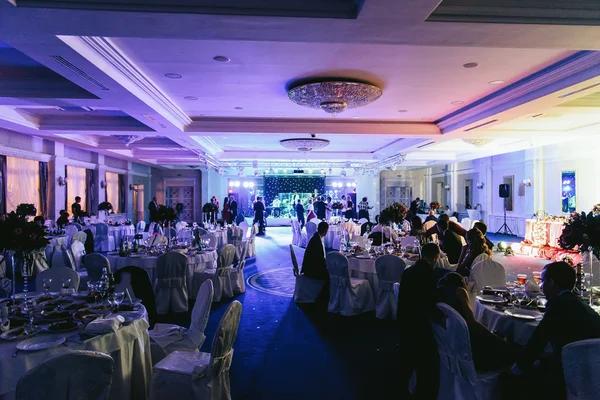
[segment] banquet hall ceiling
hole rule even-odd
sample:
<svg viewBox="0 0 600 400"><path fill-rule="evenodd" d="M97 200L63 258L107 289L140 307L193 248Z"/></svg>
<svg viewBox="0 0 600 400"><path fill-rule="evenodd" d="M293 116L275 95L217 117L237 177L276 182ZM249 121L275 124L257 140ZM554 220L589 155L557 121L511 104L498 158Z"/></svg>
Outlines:
<svg viewBox="0 0 600 400"><path fill-rule="evenodd" d="M295 165L321 160L336 162L352 161L366 165L406 153L405 167L425 166L498 154L593 134L600 125L597 95L600 76L599 27L571 21L545 25L482 23L427 22L436 14L437 0L371 0L363 2L336 0L330 10L339 14L319 15L319 1L299 2L298 17L280 18L265 15L283 15L279 2L253 2L264 9L240 16L240 0L224 2L231 10L163 10L167 2L157 1L158 9L122 13L95 1L61 1L58 9L44 9L44 1L0 2L0 71L10 71L11 80L0 74L0 127L48 138L111 155L164 167L198 165L235 166L242 162L288 161ZM333 116L320 110L297 106L286 97L287 86L297 79L326 77L365 80L382 88L383 96L371 104ZM285 138L308 138L311 133L331 141L330 146L308 153L293 152L278 145ZM489 138L497 143L480 149L459 139ZM128 146L112 137L126 134L149 136ZM171 7L188 7L191 1L168 2ZM209 8L218 3L208 0L194 3ZM456 5L459 1L441 2Z"/></svg>

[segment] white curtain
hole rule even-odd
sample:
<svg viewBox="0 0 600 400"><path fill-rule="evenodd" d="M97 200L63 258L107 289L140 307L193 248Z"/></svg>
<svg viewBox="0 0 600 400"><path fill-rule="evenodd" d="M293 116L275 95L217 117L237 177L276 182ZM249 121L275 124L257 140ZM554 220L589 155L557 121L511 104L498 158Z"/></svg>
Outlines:
<svg viewBox="0 0 600 400"><path fill-rule="evenodd" d="M113 210L116 214L120 212L119 207L119 174L111 172L106 172L106 181L107 185L106 189L107 197L107 201L113 206Z"/></svg>
<svg viewBox="0 0 600 400"><path fill-rule="evenodd" d="M6 186L7 208L7 212L15 211L18 205L22 203L33 204L40 214L41 213L40 202L40 184L39 161L25 159L12 157L6 157L7 163L7 182Z"/></svg>
<svg viewBox="0 0 600 400"><path fill-rule="evenodd" d="M86 169L82 167L66 166L67 186L67 212L71 215L71 206L75 201L75 197L77 196L81 197L81 205L83 211L90 211L85 209L86 207L86 194L87 190L86 179Z"/></svg>

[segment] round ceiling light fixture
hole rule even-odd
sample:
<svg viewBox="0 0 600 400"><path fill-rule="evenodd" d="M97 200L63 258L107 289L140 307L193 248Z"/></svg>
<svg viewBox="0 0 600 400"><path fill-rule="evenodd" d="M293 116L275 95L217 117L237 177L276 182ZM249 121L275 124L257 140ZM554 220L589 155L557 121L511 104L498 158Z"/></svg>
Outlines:
<svg viewBox="0 0 600 400"><path fill-rule="evenodd" d="M405 109L401 109L397 111L400 113L405 113L409 111Z"/></svg>
<svg viewBox="0 0 600 400"><path fill-rule="evenodd" d="M493 80L489 82L488 83L488 84L493 85L500 85L504 83L504 81L502 80Z"/></svg>
<svg viewBox="0 0 600 400"><path fill-rule="evenodd" d="M230 61L230 58L220 55L216 55L218 56L213 57L213 60L217 62L219 62L226 63Z"/></svg>
<svg viewBox="0 0 600 400"><path fill-rule="evenodd" d="M198 100L198 98L194 96L185 96L184 99L189 100Z"/></svg>
<svg viewBox="0 0 600 400"><path fill-rule="evenodd" d="M235 110L242 110L245 108L238 106L234 107Z"/></svg>
<svg viewBox="0 0 600 400"><path fill-rule="evenodd" d="M475 62L471 62L463 64L463 67L466 68L473 68L478 67L479 64Z"/></svg>
<svg viewBox="0 0 600 400"><path fill-rule="evenodd" d="M464 101L454 101L450 103L453 105L460 105L464 104Z"/></svg>
<svg viewBox="0 0 600 400"><path fill-rule="evenodd" d="M483 138L477 138L469 139L463 138L465 139L461 139L466 143L470 144L478 148L481 148L494 141L493 139Z"/></svg>
<svg viewBox="0 0 600 400"><path fill-rule="evenodd" d="M320 109L326 112L334 115L342 112L346 110L361 107L367 105L376 100L382 95L382 90L378 87L369 83L339 79L327 80L308 83L300 83L292 86L288 91L288 98L295 103L302 106L311 108Z"/></svg>
<svg viewBox="0 0 600 400"><path fill-rule="evenodd" d="M175 73L168 73L164 75L164 76L170 79L181 79L182 77L182 75Z"/></svg>
<svg viewBox="0 0 600 400"><path fill-rule="evenodd" d="M325 139L309 138L293 138L291 139L285 139L280 141L281 145L286 148L302 152L306 152L311 151L314 149L318 149L323 148L329 145L330 141Z"/></svg>

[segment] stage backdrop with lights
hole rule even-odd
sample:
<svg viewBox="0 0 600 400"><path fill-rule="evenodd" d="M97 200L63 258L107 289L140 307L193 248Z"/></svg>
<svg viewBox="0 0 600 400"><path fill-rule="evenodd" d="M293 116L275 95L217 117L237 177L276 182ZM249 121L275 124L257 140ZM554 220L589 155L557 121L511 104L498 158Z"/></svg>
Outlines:
<svg viewBox="0 0 600 400"><path fill-rule="evenodd" d="M266 204L271 204L274 198L280 193L314 193L315 189L317 190L319 194L324 194L325 190L325 177L264 177L264 192Z"/></svg>

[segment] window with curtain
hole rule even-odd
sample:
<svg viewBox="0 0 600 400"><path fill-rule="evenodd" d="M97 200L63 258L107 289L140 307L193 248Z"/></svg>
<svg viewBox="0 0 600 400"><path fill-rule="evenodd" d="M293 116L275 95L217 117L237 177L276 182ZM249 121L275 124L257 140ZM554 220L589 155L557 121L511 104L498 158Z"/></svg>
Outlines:
<svg viewBox="0 0 600 400"><path fill-rule="evenodd" d="M33 204L38 211L38 215L41 211L40 204L40 180L39 161L25 159L13 157L6 157L6 207L8 212L15 211L18 205L22 203Z"/></svg>
<svg viewBox="0 0 600 400"><path fill-rule="evenodd" d="M119 200L119 174L111 172L107 172L105 177L107 185L106 186L106 191L107 201L113 206L113 210L115 213L119 213L122 211L118 208L120 207Z"/></svg>
<svg viewBox="0 0 600 400"><path fill-rule="evenodd" d="M82 167L68 166L66 167L67 187L67 212L71 215L71 206L75 201L75 197L77 196L81 197L81 202L82 210L88 212L88 210L85 210L86 204L87 185L86 176L86 169Z"/></svg>

